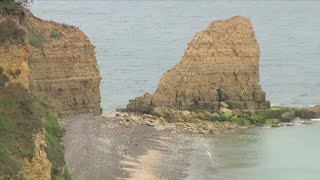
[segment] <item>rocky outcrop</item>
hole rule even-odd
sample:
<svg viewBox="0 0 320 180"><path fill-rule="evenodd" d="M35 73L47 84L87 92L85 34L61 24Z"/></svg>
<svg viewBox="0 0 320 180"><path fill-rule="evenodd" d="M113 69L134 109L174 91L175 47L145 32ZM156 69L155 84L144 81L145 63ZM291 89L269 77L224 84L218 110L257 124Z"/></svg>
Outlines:
<svg viewBox="0 0 320 180"><path fill-rule="evenodd" d="M0 39L1 43L0 52L0 66L3 70L4 75L8 77L7 84L12 83L17 83L21 84L53 109L59 116L63 116L80 113L88 113L96 115L101 114L100 102L101 100L99 87L101 78L100 77L97 62L95 56L94 47L89 40L80 29L75 27L42 20L35 17L28 11L18 9L16 10L1 10L0 25Z"/></svg>
<svg viewBox="0 0 320 180"><path fill-rule="evenodd" d="M94 47L90 42L87 36L78 28L66 25L45 21L35 18L30 14L29 16L31 17L29 21L32 26L31 34L40 38L40 43L32 45L32 52L29 57L30 73L30 90L40 97L52 107L54 111L58 112L61 116L66 115L80 113L89 113L97 115L101 114L100 103L101 100L99 87L101 78L100 77L97 62L95 56Z"/></svg>
<svg viewBox="0 0 320 180"><path fill-rule="evenodd" d="M131 100L127 107L128 111L141 111L141 106L145 111L146 102L151 105L151 109L157 107L167 107L173 109L199 110L218 111L220 107L221 103L231 109L265 109L270 107L270 102L265 100L265 93L262 89L259 83L259 48L252 25L249 19L237 16L226 20L218 21L212 23L204 30L196 34L188 46L181 61L173 68L165 73L161 78L156 91L151 98L149 95Z"/></svg>
<svg viewBox="0 0 320 180"><path fill-rule="evenodd" d="M9 83L14 84L19 84L27 89L28 89L29 85L29 70L27 61L30 53L30 48L26 40L27 34L24 25L26 24L25 15L23 11L19 10L15 10L7 11L9 10L0 9L0 66L1 74L6 78L1 78L1 83L4 87L4 85Z"/></svg>
<svg viewBox="0 0 320 180"><path fill-rule="evenodd" d="M0 163L0 179L63 179L69 175L65 166L63 145L61 141L63 131L57 122L56 116L52 114L51 110L62 117L73 114L86 113L97 115L101 114L99 85L101 80L94 52L94 47L89 40L78 28L62 24L41 20L35 17L28 11L17 4L9 8L0 7L0 155L2 155Z"/></svg>
<svg viewBox="0 0 320 180"><path fill-rule="evenodd" d="M35 143L34 144L34 149L33 156L31 160L27 159L24 159L23 163L23 174L26 179L51 179L51 174L52 166L50 161L48 160L47 155L45 148L46 148L45 136L44 131L40 133L36 134L34 138Z"/></svg>

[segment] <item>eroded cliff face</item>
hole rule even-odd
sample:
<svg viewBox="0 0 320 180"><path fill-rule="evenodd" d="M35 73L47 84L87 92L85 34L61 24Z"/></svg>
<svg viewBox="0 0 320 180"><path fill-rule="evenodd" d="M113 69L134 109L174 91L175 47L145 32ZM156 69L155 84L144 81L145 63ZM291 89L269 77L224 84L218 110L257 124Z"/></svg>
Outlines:
<svg viewBox="0 0 320 180"><path fill-rule="evenodd" d="M67 176L63 154L63 146L61 142L63 131L59 126L54 115L50 115L51 109L60 116L64 116L81 113L87 113L97 115L101 114L99 85L101 80L95 56L94 47L89 40L79 28L42 20L35 17L28 11L21 7L17 7L10 9L0 8L0 150L2 155L0 159L0 178L17 179L21 178L34 179L49 179L61 176Z"/></svg>
<svg viewBox="0 0 320 180"><path fill-rule="evenodd" d="M25 29L26 21L24 12L20 10L14 10L8 11L4 10L0 10L0 68L1 72L4 76L0 80L0 84L4 85L7 84L19 84L28 90L29 84L29 78L28 57L30 53L30 48L26 40L26 35L27 33Z"/></svg>
<svg viewBox="0 0 320 180"><path fill-rule="evenodd" d="M80 113L88 113L96 115L101 115L100 103L101 99L99 87L101 78L95 56L94 47L90 42L88 38L79 28L75 27L42 20L35 17L28 11L16 10L6 11L2 9L0 20L1 33L0 38L2 48L0 50L1 67L4 73L8 78L7 84L12 83L19 83L50 106L59 116L63 116Z"/></svg>
<svg viewBox="0 0 320 180"><path fill-rule="evenodd" d="M127 107L128 111L141 111L146 112L156 107L167 107L172 109L203 110L218 111L222 102L226 103L230 109L265 109L270 107L270 102L265 100L265 93L262 89L259 83L259 48L252 25L249 19L237 16L226 20L218 21L212 23L204 30L196 34L188 46L181 61L173 68L165 73L161 78L157 89L153 95L148 94L130 101Z"/></svg>
<svg viewBox="0 0 320 180"><path fill-rule="evenodd" d="M31 52L29 58L30 76L30 90L41 98L51 106L55 112L58 112L60 116L64 116L72 114L83 113L88 113L96 115L101 115L100 102L101 100L99 87L101 78L100 77L97 62L95 56L94 47L90 42L87 36L78 28L62 24L58 24L53 22L44 21L34 17L28 13L29 20L31 27L29 38L31 45Z"/></svg>

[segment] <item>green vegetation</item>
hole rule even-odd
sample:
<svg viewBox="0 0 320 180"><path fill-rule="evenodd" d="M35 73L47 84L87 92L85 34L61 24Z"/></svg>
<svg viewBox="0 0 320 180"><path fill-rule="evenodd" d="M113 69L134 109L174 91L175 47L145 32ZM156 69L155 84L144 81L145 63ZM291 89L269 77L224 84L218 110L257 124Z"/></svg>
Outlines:
<svg viewBox="0 0 320 180"><path fill-rule="evenodd" d="M48 108L48 107L35 98L23 88L18 86L11 86L7 88L0 87L0 179L24 179L21 170L21 159L30 159L33 157L34 149L34 142L33 135L40 132L44 127L46 131L45 138L47 145L47 155L53 167L53 173L52 175L53 179L57 179L61 180L66 179L71 179L71 176L65 166L64 157L64 150L61 141L64 131L59 125L55 116Z"/></svg>
<svg viewBox="0 0 320 180"><path fill-rule="evenodd" d="M66 169L65 167L64 172L63 174L56 177L55 176L55 180L72 180L71 174L69 172L67 168Z"/></svg>
<svg viewBox="0 0 320 180"><path fill-rule="evenodd" d="M235 124L237 124L243 126L247 126L251 124L250 120L242 118L236 117L232 117L230 121Z"/></svg>
<svg viewBox="0 0 320 180"><path fill-rule="evenodd" d="M43 40L43 35L37 30L33 28L32 28L29 34L28 41L29 39L29 44L36 48L42 48Z"/></svg>
<svg viewBox="0 0 320 180"><path fill-rule="evenodd" d="M58 176L58 175L62 174L64 165L65 165L64 156L64 150L62 144L60 140L62 138L64 131L59 125L55 116L49 111L47 111L45 117L45 124L46 132L45 139L47 146L47 152L48 158L52 164L53 166L54 171L54 175Z"/></svg>
<svg viewBox="0 0 320 180"><path fill-rule="evenodd" d="M44 57L46 57L46 54L43 48L41 48L41 55Z"/></svg>
<svg viewBox="0 0 320 180"><path fill-rule="evenodd" d="M52 38L56 39L60 39L61 35L62 36L61 32L57 31L52 31L50 35Z"/></svg>
<svg viewBox="0 0 320 180"><path fill-rule="evenodd" d="M29 56L28 61L28 66L32 69L34 67L35 63L35 59L31 56Z"/></svg>
<svg viewBox="0 0 320 180"><path fill-rule="evenodd" d="M217 113L213 113L209 118L208 120L213 121L221 121L220 115Z"/></svg>
<svg viewBox="0 0 320 180"><path fill-rule="evenodd" d="M244 126L251 125L260 125L267 124L272 126L273 127L278 127L279 122L289 122L295 118L296 116L296 112L294 109L285 107L272 107L264 111L254 113L248 110L242 110L242 111L235 114L230 111L223 112L219 113L208 114L207 112L198 112L194 118L198 118L198 119L211 121L226 122L231 122L240 125Z"/></svg>
<svg viewBox="0 0 320 180"><path fill-rule="evenodd" d="M8 77L7 76L3 74L3 69L4 68L0 67L0 87L3 87L8 80Z"/></svg>
<svg viewBox="0 0 320 180"><path fill-rule="evenodd" d="M17 87L4 88L0 87L0 122L1 126L0 131L0 174L4 179L8 179L13 178L19 179L23 178L20 173L21 169L21 165L20 160L24 158L32 158L33 154L33 146L34 142L32 136L34 134L40 132L42 124L41 117L41 110L37 102L29 96L29 95L23 88Z"/></svg>
<svg viewBox="0 0 320 180"><path fill-rule="evenodd" d="M20 7L20 5L18 2L17 4L15 0L0 0L0 9L14 9Z"/></svg>

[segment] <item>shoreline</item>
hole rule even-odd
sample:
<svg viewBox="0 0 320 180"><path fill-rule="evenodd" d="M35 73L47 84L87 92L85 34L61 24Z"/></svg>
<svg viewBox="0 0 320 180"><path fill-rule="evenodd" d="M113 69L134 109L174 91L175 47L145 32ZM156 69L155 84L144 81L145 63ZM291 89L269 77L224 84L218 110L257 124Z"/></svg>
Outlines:
<svg viewBox="0 0 320 180"><path fill-rule="evenodd" d="M169 123L163 122L148 115L137 116L133 114L123 113L108 114L100 116L86 115L78 115L71 117L59 119L59 123L66 131L63 141L65 146L65 159L70 172L75 179L133 179L185 179L189 177L190 170L194 168L194 159L207 159L211 157L207 148L210 146L210 137L214 136L220 133L225 133L236 130L244 129L249 127L234 126L234 129L223 128L225 131L207 134L180 127L175 123ZM293 123L304 124L303 121ZM292 125L283 125L287 127Z"/></svg>
<svg viewBox="0 0 320 180"><path fill-rule="evenodd" d="M91 115L79 115L72 117L59 119L59 123L66 131L63 141L65 146L65 157L68 168L74 179L157 179L184 179L188 177L188 168L191 164L194 152L199 151L206 152L205 144L208 143L206 135L181 132L177 133L166 129L161 129L148 125L139 124L133 121L129 122L115 118L96 117ZM208 156L204 152L203 156Z"/></svg>

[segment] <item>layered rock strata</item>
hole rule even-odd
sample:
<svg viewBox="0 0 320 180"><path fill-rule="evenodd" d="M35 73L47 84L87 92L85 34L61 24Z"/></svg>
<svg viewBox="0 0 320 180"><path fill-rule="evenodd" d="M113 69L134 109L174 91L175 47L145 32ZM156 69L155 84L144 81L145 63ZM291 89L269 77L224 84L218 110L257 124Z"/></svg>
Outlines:
<svg viewBox="0 0 320 180"><path fill-rule="evenodd" d="M270 107L270 102L265 99L265 93L262 89L259 83L259 48L252 25L249 19L237 16L226 20L217 21L212 23L204 30L196 34L188 45L183 57L177 65L165 73L161 78L156 91L153 95L149 94L131 100L127 106L127 111L134 111L147 112L156 107L165 107L180 110L199 110L218 111L222 102L226 103L230 109L265 109Z"/></svg>
<svg viewBox="0 0 320 180"><path fill-rule="evenodd" d="M88 38L79 28L62 24L58 24L53 22L44 21L36 18L30 18L30 22L32 26L34 35L40 37L41 39L39 46L36 44L32 46L32 51L29 57L30 73L30 87L31 91L38 95L53 108L54 111L58 112L62 116L71 114L82 113L89 113L97 115L101 114L100 103L101 100L99 87L101 78L100 77L94 50L94 46L90 42Z"/></svg>
<svg viewBox="0 0 320 180"><path fill-rule="evenodd" d="M101 100L99 87L101 78L100 77L97 62L95 56L94 47L90 42L88 38L79 28L63 24L60 24L48 21L44 21L35 17L28 11L18 9L16 10L1 10L0 25L0 36L1 46L0 51L1 67L3 72L8 78L8 83L17 83L21 84L53 109L59 116L63 116L80 113L88 113L96 115L101 114L100 102Z"/></svg>
<svg viewBox="0 0 320 180"><path fill-rule="evenodd" d="M35 17L27 10L17 5L10 8L0 7L0 105L0 143L1 153L4 153L4 161L0 163L0 179L55 179L59 176L68 174L65 167L61 139L63 131L59 126L54 115L49 115L50 109L46 105L50 106L58 115L65 116L73 114L86 113L97 115L101 114L99 85L101 80L94 52L94 47L89 40L79 28L42 20Z"/></svg>

